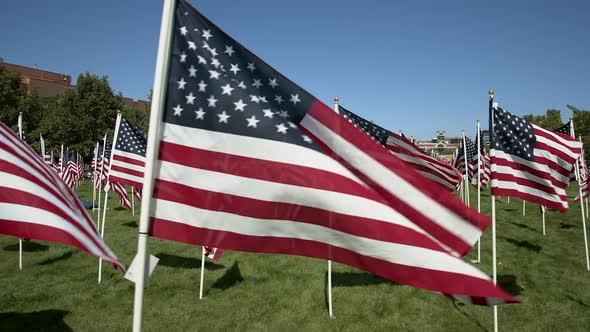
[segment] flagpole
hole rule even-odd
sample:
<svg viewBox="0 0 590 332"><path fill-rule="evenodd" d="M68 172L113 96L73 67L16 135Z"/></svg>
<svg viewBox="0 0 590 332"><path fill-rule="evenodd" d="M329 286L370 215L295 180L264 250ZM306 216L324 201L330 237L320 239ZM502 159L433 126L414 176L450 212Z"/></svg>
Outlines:
<svg viewBox="0 0 590 332"><path fill-rule="evenodd" d="M203 298L203 287L204 279L205 259L205 248L206 247L202 246L201 265L200 277L199 294L199 299L202 300Z"/></svg>
<svg viewBox="0 0 590 332"><path fill-rule="evenodd" d="M498 284L497 283L497 262L496 239L496 204L495 197L492 193L491 197L492 229L492 242L493 280L494 285ZM490 136L490 144L493 148L494 125L493 122L493 110L494 90L489 90L489 116L490 124L489 128ZM497 305L493 305L494 328L494 332L498 332L498 310ZM490 159L493 160L492 155L495 149L491 148L490 151ZM493 180L493 171L490 176ZM493 169L490 164L490 171L494 170Z"/></svg>
<svg viewBox="0 0 590 332"><path fill-rule="evenodd" d="M153 98L150 113L150 122L146 152L146 161L145 165L143 193L146 197L143 201L141 207L138 240L137 260L139 271L143 272L138 276L135 287L133 325L133 332L141 332L143 299L144 288L146 277L148 273L147 254L147 243L149 228L149 216L151 207L154 179L154 165L157 158L159 139L160 124L165 103L166 89L171 49L172 33L174 22L175 0L164 0L157 58L153 90Z"/></svg>
<svg viewBox="0 0 590 332"><path fill-rule="evenodd" d="M575 163L575 170L578 181L579 187L580 203L582 218L583 230L585 249L586 258L587 270L590 271L590 261L588 245L586 225L586 219L583 201L582 200L583 195L579 170L579 164L577 160ZM570 118L570 132L572 137L575 138L574 124L572 118ZM584 153L583 149L581 153Z"/></svg>
<svg viewBox="0 0 590 332"><path fill-rule="evenodd" d="M465 168L465 184L464 188L465 192L465 204L470 207L469 190L469 185L468 168L466 149L467 150L466 144L465 133L462 129L463 147L464 162Z"/></svg>
<svg viewBox="0 0 590 332"><path fill-rule="evenodd" d="M93 191L93 199L92 210L95 211L96 197L96 188L95 183L93 179L97 172L96 167L97 169L98 156L99 144L97 140L96 147L94 153L94 167L93 167L91 176Z"/></svg>
<svg viewBox="0 0 590 332"><path fill-rule="evenodd" d="M477 140L478 162L478 177L477 182L478 180L477 189L478 193L477 200L477 207L479 213L481 209L481 153L480 149L481 145L480 128L480 122L478 118L477 123ZM478 241L478 247L477 251L478 255L477 262L478 264L481 260L481 235Z"/></svg>
<svg viewBox="0 0 590 332"><path fill-rule="evenodd" d="M101 236L102 239L104 239L104 231L106 214L108 198L108 190L109 186L108 182L105 188L104 202L103 209L102 224L100 228ZM98 284L102 283L101 282L102 272L102 257L99 257L98 278Z"/></svg>
<svg viewBox="0 0 590 332"><path fill-rule="evenodd" d="M546 222L545 224L546 218L546 208L545 206L541 206L542 213L543 233L544 237L546 234Z"/></svg>
<svg viewBox="0 0 590 332"><path fill-rule="evenodd" d="M22 258L23 254L23 242L22 238L19 238L19 270L23 271L22 270L23 262ZM19 139L23 141L22 121L22 112L19 112L18 120L17 124Z"/></svg>
<svg viewBox="0 0 590 332"><path fill-rule="evenodd" d="M101 204L100 206L101 200L101 193L103 189L102 182L102 178L104 167L104 158L106 147L107 140L107 136L106 133L103 139L103 146L101 160L101 169L99 173L98 179L99 183L98 194L98 208L97 221L97 225L100 230L100 226Z"/></svg>
<svg viewBox="0 0 590 332"><path fill-rule="evenodd" d="M134 188L132 185L131 190L131 198L132 202L131 200L132 206L132 213L133 217L135 215L135 211L134 196Z"/></svg>
<svg viewBox="0 0 590 332"><path fill-rule="evenodd" d="M522 213L524 217L525 215L525 208L526 202L527 201L523 200L523 206Z"/></svg>

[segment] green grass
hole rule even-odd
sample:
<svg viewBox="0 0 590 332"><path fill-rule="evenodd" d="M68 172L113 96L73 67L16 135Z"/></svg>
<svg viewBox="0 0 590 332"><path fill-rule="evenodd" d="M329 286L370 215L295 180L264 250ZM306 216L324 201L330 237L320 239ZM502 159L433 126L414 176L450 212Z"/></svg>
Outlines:
<svg viewBox="0 0 590 332"><path fill-rule="evenodd" d="M397 284L344 265L333 264L334 319L328 319L325 291L327 261L302 257L234 252L225 252L218 263L207 260L205 278L205 300L198 300L198 281L200 269L200 247L149 238L148 251L161 259L145 292L144 311L144 331L275 330L347 331L368 330L440 331L469 331L492 330L492 308L462 304L435 293ZM574 204L567 215L552 211L547 214L547 236L542 235L541 216L537 205L527 203L526 217L522 217L522 201L512 198L508 205L503 197L497 202L498 268L499 280L505 290L517 297L522 303L499 307L499 329L514 331L590 331L590 272L586 272L579 204ZM25 243L23 272L18 270L18 242L15 238L0 235L0 331L20 330L72 331L125 331L131 329L134 285L109 265L103 266L103 283L97 284L97 259L68 246L38 241ZM113 197L109 203L105 239L124 264L129 265L136 252L138 217L124 210ZM477 267L491 275L491 229L482 238L482 263ZM88 181L77 190L85 198L92 198L91 186ZM482 211L490 215L489 191L482 196ZM465 259L470 260L476 256L475 248ZM472 191L472 206L476 201L476 193Z"/></svg>

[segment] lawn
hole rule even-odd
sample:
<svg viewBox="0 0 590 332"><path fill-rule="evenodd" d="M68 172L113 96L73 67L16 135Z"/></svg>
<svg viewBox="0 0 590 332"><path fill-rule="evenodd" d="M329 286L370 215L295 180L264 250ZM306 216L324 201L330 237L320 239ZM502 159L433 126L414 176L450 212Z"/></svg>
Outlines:
<svg viewBox="0 0 590 332"><path fill-rule="evenodd" d="M325 288L327 261L302 257L234 252L224 252L219 262L207 261L205 265L205 300L198 299L201 248L168 241L150 238L148 245L150 253L161 258L145 292L144 309L144 331L276 330L347 331L370 330L437 331L470 331L493 330L492 308L458 303L436 293L397 284L341 264L333 264L334 319L328 319ZM547 235L543 237L540 211L537 205L527 202L526 216L522 217L522 200L512 198L508 204L505 197L497 200L498 270L499 282L505 290L518 298L522 303L499 306L499 328L505 331L590 331L590 272L586 271L580 207L574 203L568 215L552 211L547 213ZM134 285L108 264L103 267L103 282L97 285L98 260L69 246L38 241L25 242L23 271L18 271L18 239L0 235L0 331L20 330L69 331L125 331L131 329ZM138 213L134 217L111 196L104 239L124 264L129 265L136 252ZM482 237L482 263L477 267L491 275L491 228ZM87 181L76 190L83 198L92 199L91 183ZM490 197L488 190L482 194L482 212L490 215ZM476 257L476 248L466 257L468 261ZM476 204L476 191L471 191L472 205ZM569 194L573 197L576 188L571 188Z"/></svg>

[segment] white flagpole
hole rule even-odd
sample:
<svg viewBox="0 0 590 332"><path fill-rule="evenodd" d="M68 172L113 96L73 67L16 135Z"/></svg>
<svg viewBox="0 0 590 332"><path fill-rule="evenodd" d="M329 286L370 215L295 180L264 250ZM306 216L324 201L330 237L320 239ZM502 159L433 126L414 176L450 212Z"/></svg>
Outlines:
<svg viewBox="0 0 590 332"><path fill-rule="evenodd" d="M527 201L523 200L522 213L524 217L525 215L525 210L526 202Z"/></svg>
<svg viewBox="0 0 590 332"><path fill-rule="evenodd" d="M18 134L21 141L23 139L22 122L22 112L19 112L18 120L17 124L18 130ZM19 270L22 270L22 265L23 265L22 261L23 251L23 243L22 238L19 238Z"/></svg>
<svg viewBox="0 0 590 332"><path fill-rule="evenodd" d="M510 202L510 196L508 196L507 199L507 204L511 203Z"/></svg>
<svg viewBox="0 0 590 332"><path fill-rule="evenodd" d="M495 196L491 194L492 232L492 250L493 272L493 282L496 286L497 282L497 268L496 261L497 263L496 240L496 205ZM489 104L490 112L489 116L490 120L490 126L489 130L490 134L490 145L493 147L493 137L494 129L493 112L493 108L494 90L489 90ZM494 305L493 308L494 328L494 332L498 332L498 310L497 305ZM490 159L494 161L493 155L495 150L492 148L490 150ZM491 170L493 170L492 165L490 165ZM493 178L493 172L492 174L492 180Z"/></svg>
<svg viewBox="0 0 590 332"><path fill-rule="evenodd" d="M586 218L583 201L580 201L580 204L582 217L583 230L585 249L586 258L587 270L590 271L590 261L588 245L586 225ZM575 163L575 168L576 176L578 180L580 200L582 200L583 195L579 170L579 164L577 159ZM573 120L574 119L570 118L570 132L572 137L575 138L574 125ZM584 153L583 149L581 153ZM580 139L581 141L581 136Z"/></svg>
<svg viewBox="0 0 590 332"><path fill-rule="evenodd" d="M545 223L546 219L546 208L545 206L541 206L542 214L542 218L543 234L545 237L546 233L546 227Z"/></svg>
<svg viewBox="0 0 590 332"><path fill-rule="evenodd" d="M109 186L107 182L104 198L103 212L102 221L102 225L100 228L101 236L104 240L104 231L106 215L107 206L108 198L108 190ZM98 281L99 285L101 283L102 269L102 259L103 258L99 257L98 277Z"/></svg>
<svg viewBox="0 0 590 332"><path fill-rule="evenodd" d="M132 213L133 217L135 215L135 211L134 196L135 196L134 193L134 188L132 185L131 190L131 197L132 209Z"/></svg>
<svg viewBox="0 0 590 332"><path fill-rule="evenodd" d="M588 219L589 215L589 209L588 200L590 197L586 197L585 199L586 209L586 216Z"/></svg>
<svg viewBox="0 0 590 332"><path fill-rule="evenodd" d="M477 139L476 141L478 154L477 155L478 160L478 164L477 175L478 173L477 182L477 209L480 213L481 199L481 153L480 148L481 144L480 129L480 122L481 121L477 120ZM481 235L477 243L477 263L480 263L481 259Z"/></svg>
<svg viewBox="0 0 590 332"><path fill-rule="evenodd" d="M103 146L101 160L101 167L98 178L99 183L98 194L98 204L97 223L97 227L100 229L101 202L101 193L103 189L102 182L102 178L104 167L104 160L106 147L107 139L107 135L106 133L103 139Z"/></svg>
<svg viewBox="0 0 590 332"><path fill-rule="evenodd" d="M199 299L202 300L203 298L203 287L204 279L205 259L205 248L206 247L202 246L201 265L200 277L199 294Z"/></svg>
<svg viewBox="0 0 590 332"><path fill-rule="evenodd" d="M143 272L138 276L135 287L133 323L133 332L141 332L142 317L143 297L145 281L148 274L147 253L147 243L149 228L149 221L153 189L154 177L154 165L157 159L161 118L165 103L166 90L171 49L172 33L174 22L175 0L164 0L157 58L150 115L150 122L146 152L146 159L144 175L144 184L142 193L145 195L141 207L138 241L137 259L139 271Z"/></svg>
<svg viewBox="0 0 590 332"><path fill-rule="evenodd" d="M462 130L463 146L464 163L465 167L465 184L464 188L465 192L465 202L467 206L470 206L469 187L468 166L466 150L466 148L467 150L464 130Z"/></svg>

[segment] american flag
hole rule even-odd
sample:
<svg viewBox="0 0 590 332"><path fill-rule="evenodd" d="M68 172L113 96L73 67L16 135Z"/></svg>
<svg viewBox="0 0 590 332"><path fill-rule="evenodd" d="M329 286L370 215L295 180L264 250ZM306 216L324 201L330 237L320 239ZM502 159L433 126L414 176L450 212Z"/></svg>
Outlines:
<svg viewBox="0 0 590 332"><path fill-rule="evenodd" d="M137 199L141 201L142 197L142 189L138 189L134 187L133 194Z"/></svg>
<svg viewBox="0 0 590 332"><path fill-rule="evenodd" d="M40 141L41 157L44 163L48 165L51 165L52 163L51 157L46 152L45 143L43 138L41 134L40 136Z"/></svg>
<svg viewBox="0 0 590 332"><path fill-rule="evenodd" d="M479 168L480 188L485 188L489 182L491 177L490 163L490 159L487 155L485 151L484 145L482 140L480 138L479 151L479 162L478 164L477 152L477 144L474 144L470 139L466 137L466 141L468 149L468 153L467 153L469 161L468 170L468 175L472 184L477 187L478 175L478 166L479 164ZM481 131L479 134L481 138Z"/></svg>
<svg viewBox="0 0 590 332"><path fill-rule="evenodd" d="M119 113L116 122L111 168L109 175L111 180L123 184L132 186L141 189L143 186L143 178L147 140L144 134L130 123Z"/></svg>
<svg viewBox="0 0 590 332"><path fill-rule="evenodd" d="M491 170L492 174L491 186L493 195L512 196L538 203L547 207L564 212L568 210L568 204L565 190L569 182L569 176L580 153L582 147L581 143L567 135L543 129L499 107L490 99Z"/></svg>
<svg viewBox="0 0 590 332"><path fill-rule="evenodd" d="M223 249L212 247L205 246L204 248L205 252L205 256L215 261L218 261L220 258L223 251Z"/></svg>
<svg viewBox="0 0 590 332"><path fill-rule="evenodd" d="M572 122L571 120L567 122L567 123L560 127L554 130L553 131L557 133L564 134L571 137L575 137L574 133L572 131ZM571 172L569 176L569 182L573 182L577 181L577 176L574 168Z"/></svg>
<svg viewBox="0 0 590 332"><path fill-rule="evenodd" d="M452 295L468 303L491 304L516 301L492 283L488 276L451 254L465 255L491 220L464 206L452 193L437 187L325 105L271 67L223 32L183 0L176 5L165 106L155 143L159 150L154 168L155 185L150 208L151 220L150 235L183 242L245 251L292 254L332 260L360 268L399 282Z"/></svg>
<svg viewBox="0 0 590 332"><path fill-rule="evenodd" d="M64 154L63 149L63 144L62 147L62 153L61 155L59 167L60 171L60 177L65 184L70 188L74 188L73 187L75 183L74 177L71 171L70 164L69 155L68 157L69 153L67 150Z"/></svg>
<svg viewBox="0 0 590 332"><path fill-rule="evenodd" d="M32 149L18 139L5 124L0 123L0 183L0 233L17 237L64 243L77 247L82 250L111 262L117 269L124 270L123 266L117 259L98 234L91 219L80 202L70 189L66 187L56 174L42 161Z"/></svg>
<svg viewBox="0 0 590 332"><path fill-rule="evenodd" d="M430 155L410 141L404 136L393 133L369 121L368 121L339 105L338 106L339 113L346 119L354 125L360 128L366 133L385 146L396 156L406 162L413 168L426 177L442 185L452 191L456 189L462 178L461 174L453 166Z"/></svg>
<svg viewBox="0 0 590 332"><path fill-rule="evenodd" d="M119 200L120 204L126 208L131 211L132 209L131 203L129 199L129 196L125 188L121 183L115 182L110 182L111 188L116 192L119 197Z"/></svg>

